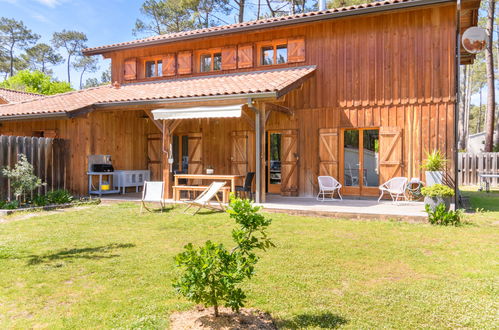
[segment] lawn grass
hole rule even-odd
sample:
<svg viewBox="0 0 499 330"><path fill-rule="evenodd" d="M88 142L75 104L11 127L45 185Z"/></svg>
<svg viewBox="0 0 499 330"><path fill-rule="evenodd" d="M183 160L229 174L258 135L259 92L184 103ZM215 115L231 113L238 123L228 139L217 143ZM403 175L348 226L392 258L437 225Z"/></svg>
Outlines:
<svg viewBox="0 0 499 330"><path fill-rule="evenodd" d="M274 220L269 231L276 244L275 248L263 254L253 281L244 285L248 293L248 306L270 312L282 328L460 328L498 328L498 241L499 200L485 201L480 193L469 192L476 207L491 207L494 211L471 216L471 224L459 227L440 227L423 224L383 221L356 221L269 214ZM169 314L174 311L190 309L194 305L173 293L171 283L177 271L173 265L173 257L188 241L198 245L208 239L224 242L231 247L230 231L234 224L225 214L184 215L178 208L168 212L138 215L138 205L124 203L68 211L0 224L0 328L61 328L72 329L95 328L150 329L167 327ZM486 198L495 198L499 196L488 194Z"/></svg>

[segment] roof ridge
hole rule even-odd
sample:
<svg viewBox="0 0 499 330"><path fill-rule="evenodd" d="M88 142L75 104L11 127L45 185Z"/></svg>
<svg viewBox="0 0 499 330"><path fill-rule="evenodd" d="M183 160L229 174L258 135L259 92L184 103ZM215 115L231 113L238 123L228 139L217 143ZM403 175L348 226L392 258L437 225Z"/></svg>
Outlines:
<svg viewBox="0 0 499 330"><path fill-rule="evenodd" d="M38 96L43 96L45 95L37 93L22 91L16 90L3 87L0 87L0 90L22 94L26 94Z"/></svg>
<svg viewBox="0 0 499 330"><path fill-rule="evenodd" d="M185 36L201 35L208 32L225 31L240 27L257 26L266 23L272 23L282 21L292 21L296 19L313 16L319 16L336 13L381 6L413 2L425 2L425 0L383 0L381 1L373 1L361 4L334 8L327 9L323 10L306 12L283 16L262 18L262 19L230 24L185 31L176 32L151 36L144 38L101 46L87 48L82 51L85 53L90 53L96 51L109 49L115 47L134 45L150 42L168 40L173 40ZM94 55L98 53L88 55Z"/></svg>

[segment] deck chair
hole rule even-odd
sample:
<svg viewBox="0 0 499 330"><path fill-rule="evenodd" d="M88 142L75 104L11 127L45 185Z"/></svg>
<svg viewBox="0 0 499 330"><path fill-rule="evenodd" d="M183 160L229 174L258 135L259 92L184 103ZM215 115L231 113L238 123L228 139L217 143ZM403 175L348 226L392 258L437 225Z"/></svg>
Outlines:
<svg viewBox="0 0 499 330"><path fill-rule="evenodd" d="M163 193L164 193L164 181L144 181L142 196L142 202L141 206L140 213L142 213L144 207L147 211L151 212L151 210L147 207L146 202L155 203L159 203L161 206L161 212L163 211L164 205Z"/></svg>
<svg viewBox="0 0 499 330"><path fill-rule="evenodd" d="M224 211L225 209L217 194L220 190L225 184L225 182L213 182L210 186L199 195L195 200L191 201L184 202L189 205L187 207L184 211L184 213L193 206L197 206L199 208L192 214L194 215L202 208L212 209ZM217 201L220 208L218 208L209 204L210 200L215 197Z"/></svg>
<svg viewBox="0 0 499 330"><path fill-rule="evenodd" d="M334 199L334 194L336 190L341 201L342 197L340 193L340 190L342 186L336 179L330 176L319 176L318 179L319 188L319 192L316 198L319 201L336 201L336 199ZM326 195L331 195L331 197L326 199Z"/></svg>
<svg viewBox="0 0 499 330"><path fill-rule="evenodd" d="M383 184L379 186L381 193L380 197L378 198L378 202L380 201L386 191L389 193L393 201L397 202L400 196L406 200L407 200L406 191L407 186L408 182L408 179L404 177L394 177Z"/></svg>

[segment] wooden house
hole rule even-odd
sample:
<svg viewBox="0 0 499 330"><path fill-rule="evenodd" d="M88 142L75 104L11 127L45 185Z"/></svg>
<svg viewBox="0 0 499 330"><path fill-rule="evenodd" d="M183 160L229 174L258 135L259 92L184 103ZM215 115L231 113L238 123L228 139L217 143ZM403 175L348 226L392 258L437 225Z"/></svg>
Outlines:
<svg viewBox="0 0 499 330"><path fill-rule="evenodd" d="M378 194L378 185L395 175L425 179L420 166L427 151L438 148L452 160L455 145L454 126L455 122L457 51L462 64L472 63L474 57L456 46L457 32L477 24L480 0L462 0L462 8L459 14L454 0L390 0L367 4L151 37L144 39L86 49L85 55L100 55L112 61L112 85L77 91L14 104L0 106L1 134L27 135L46 130L70 141L70 160L71 190L86 194L87 156L91 154L112 154L115 167L125 169L150 169L153 179L165 181L171 188L172 172L202 173L208 165L217 173L243 175L250 171L257 171L258 200L264 201L266 193L294 196L311 196L317 193L317 175L331 175L343 183L345 195L371 196ZM449 162L448 173L455 171ZM167 187L166 196L171 196L171 189Z"/></svg>

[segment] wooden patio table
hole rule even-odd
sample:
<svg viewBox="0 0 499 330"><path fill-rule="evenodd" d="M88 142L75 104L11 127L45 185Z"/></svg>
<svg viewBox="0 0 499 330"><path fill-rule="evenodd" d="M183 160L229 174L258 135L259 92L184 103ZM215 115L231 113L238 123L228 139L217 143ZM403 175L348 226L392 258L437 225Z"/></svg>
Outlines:
<svg viewBox="0 0 499 330"><path fill-rule="evenodd" d="M208 180L216 180L229 181L231 182L230 191L235 193L236 181L236 180L241 179L245 176L239 175L231 175L209 174L175 174L174 176L175 180L174 184L175 186L179 186L178 182L180 178L181 179L185 179ZM176 198L175 194L173 198Z"/></svg>

